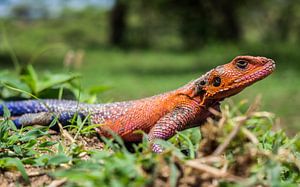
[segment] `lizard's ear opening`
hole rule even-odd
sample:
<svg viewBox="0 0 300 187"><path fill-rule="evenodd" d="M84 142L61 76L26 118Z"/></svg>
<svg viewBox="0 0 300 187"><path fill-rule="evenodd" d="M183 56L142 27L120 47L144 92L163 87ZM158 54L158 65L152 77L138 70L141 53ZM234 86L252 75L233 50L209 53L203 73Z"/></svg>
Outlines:
<svg viewBox="0 0 300 187"><path fill-rule="evenodd" d="M207 81L203 80L202 79L199 83L200 86L205 86L207 83Z"/></svg>
<svg viewBox="0 0 300 187"><path fill-rule="evenodd" d="M206 92L203 88L206 84L207 86L207 81L205 80L200 80L202 81L198 81L195 86L195 95L200 95L205 93Z"/></svg>

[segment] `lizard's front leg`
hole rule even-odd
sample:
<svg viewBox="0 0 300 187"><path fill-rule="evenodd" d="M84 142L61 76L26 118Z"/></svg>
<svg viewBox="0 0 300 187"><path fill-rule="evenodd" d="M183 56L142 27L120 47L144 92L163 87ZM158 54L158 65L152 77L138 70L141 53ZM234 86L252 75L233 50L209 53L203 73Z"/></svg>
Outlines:
<svg viewBox="0 0 300 187"><path fill-rule="evenodd" d="M154 126L150 131L148 135L148 139L152 144L152 150L155 152L159 153L163 151L162 147L159 145L152 142L156 139L161 139L166 140L170 138L175 135L177 131L179 131L196 126L200 126L202 124L206 122L207 118L212 117L214 117L214 114L207 109L205 108L201 108L197 106L189 107L191 106L187 106L185 107L181 107L177 108L173 111L167 114L159 120L157 122ZM220 105L219 103L215 103L211 108L217 111L220 111Z"/></svg>
<svg viewBox="0 0 300 187"><path fill-rule="evenodd" d="M196 110L190 107L180 107L167 114L159 120L157 122L150 131L148 135L148 139L152 145L152 150L155 152L159 153L163 151L163 150L160 145L152 142L156 139L161 139L165 140L168 139L176 134L176 132L185 129L190 122L195 121L197 113L198 113L199 109Z"/></svg>

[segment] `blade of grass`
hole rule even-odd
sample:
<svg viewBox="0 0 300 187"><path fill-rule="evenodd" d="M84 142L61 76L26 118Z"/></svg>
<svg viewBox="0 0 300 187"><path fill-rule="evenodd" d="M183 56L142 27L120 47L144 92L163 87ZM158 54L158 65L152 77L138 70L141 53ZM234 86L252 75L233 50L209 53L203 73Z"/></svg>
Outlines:
<svg viewBox="0 0 300 187"><path fill-rule="evenodd" d="M20 172L24 180L28 183L29 183L29 178L26 172L25 168L23 164L20 160L21 159L15 158L7 158L7 165L15 166Z"/></svg>
<svg viewBox="0 0 300 187"><path fill-rule="evenodd" d="M2 35L4 46L5 44L7 48L11 57L13 63L15 68L15 70L19 75L21 68L19 61L15 52L11 46L8 40L8 36L7 38L5 27L3 23L2 25Z"/></svg>

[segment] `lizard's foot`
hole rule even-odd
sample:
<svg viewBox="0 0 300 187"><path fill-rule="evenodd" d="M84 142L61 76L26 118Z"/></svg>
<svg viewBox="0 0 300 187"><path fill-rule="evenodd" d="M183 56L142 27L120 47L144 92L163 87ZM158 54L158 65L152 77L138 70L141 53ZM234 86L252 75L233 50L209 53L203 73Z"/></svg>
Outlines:
<svg viewBox="0 0 300 187"><path fill-rule="evenodd" d="M164 149L163 149L161 145L154 143L154 145L153 143L151 147L153 152L158 153L162 153Z"/></svg>

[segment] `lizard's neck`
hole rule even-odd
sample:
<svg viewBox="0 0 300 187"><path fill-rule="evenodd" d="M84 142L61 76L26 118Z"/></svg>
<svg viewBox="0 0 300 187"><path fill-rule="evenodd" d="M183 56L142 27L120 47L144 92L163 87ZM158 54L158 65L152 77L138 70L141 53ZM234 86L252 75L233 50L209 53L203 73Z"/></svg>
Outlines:
<svg viewBox="0 0 300 187"><path fill-rule="evenodd" d="M219 101L209 99L205 97L205 93L201 93L197 92L195 85L195 82L198 80L194 80L172 92L171 93L170 95L183 95L197 103L198 105L203 106L209 106L214 103Z"/></svg>

